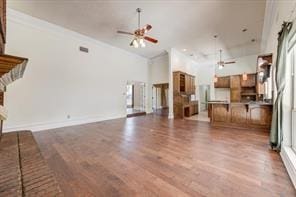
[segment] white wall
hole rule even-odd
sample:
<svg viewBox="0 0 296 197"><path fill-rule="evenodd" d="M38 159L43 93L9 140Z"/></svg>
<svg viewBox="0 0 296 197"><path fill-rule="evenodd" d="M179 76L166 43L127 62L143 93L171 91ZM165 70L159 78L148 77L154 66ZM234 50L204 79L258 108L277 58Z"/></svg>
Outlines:
<svg viewBox="0 0 296 197"><path fill-rule="evenodd" d="M197 67L197 83L200 85L210 85L211 89L211 91L210 96L212 100L229 100L230 96L230 92L229 89L214 88L214 75L221 76L227 76L232 75L243 74L244 72L249 73L255 73L256 71L257 55L249 55L251 56L239 57L241 58L236 58L236 63L227 65L222 69L220 71L216 66L212 65L216 63L214 63L208 64L210 63L200 64ZM197 97L199 94L199 92L197 92Z"/></svg>
<svg viewBox="0 0 296 197"><path fill-rule="evenodd" d="M230 88L215 88L215 100L221 100L226 101L224 100L229 101L230 101L230 94L231 96L230 92Z"/></svg>
<svg viewBox="0 0 296 197"><path fill-rule="evenodd" d="M213 65L206 64L202 64L198 66L196 77L197 79L197 84L200 85L210 85L210 98L211 100L215 99L215 95L214 82L215 69ZM200 97L199 88L197 88L197 98L199 98Z"/></svg>
<svg viewBox="0 0 296 197"><path fill-rule="evenodd" d="M12 10L8 10L6 53L26 57L30 59L23 79L17 81L9 86L5 95L5 106L8 110L9 116L4 125L4 130L27 129L40 130L40 129L57 127L68 125L114 118L124 117L126 113L125 93L127 81L142 81L148 84L148 65L147 59L130 53L60 27L20 13ZM83 46L89 48L89 53L83 53L78 50L79 46ZM66 117L70 114L70 118Z"/></svg>
<svg viewBox="0 0 296 197"><path fill-rule="evenodd" d="M156 97L156 91L152 92L152 85L154 84L169 83L169 57L168 53L165 53L157 57L150 60L149 61L149 83L150 81L149 88L149 95L148 95L151 99L151 104L150 102L149 105L149 109L152 109L153 106L159 108L160 106L160 102L157 102L155 100L155 99L152 101L152 97L160 99L160 97ZM158 107L154 105L157 103ZM154 102L154 104L152 104L152 102Z"/></svg>
<svg viewBox="0 0 296 197"><path fill-rule="evenodd" d="M257 60L258 55L249 55L251 56L239 57L241 58L236 58L236 63L232 64L228 64L222 69L221 70L216 68L216 72L217 76L225 76L243 74L244 72L249 73L254 73L256 72L256 68Z"/></svg>
<svg viewBox="0 0 296 197"><path fill-rule="evenodd" d="M173 48L171 51L172 64L172 68L173 72L176 71L181 71L195 76L197 71L198 65L197 63L187 56L177 50Z"/></svg>
<svg viewBox="0 0 296 197"><path fill-rule="evenodd" d="M198 87L198 81L197 76L198 64L192 59L180 52L176 49L172 48L170 51L169 56L169 63L170 67L169 68L169 72L170 76L169 91L168 96L169 94L169 117L173 117L173 111L170 109L173 109L173 84L172 73L175 71L181 71L191 75L196 76L195 85L196 87ZM196 89L196 94L197 96L197 92L198 88L197 88ZM197 99L199 98L197 97L196 97Z"/></svg>
<svg viewBox="0 0 296 197"><path fill-rule="evenodd" d="M249 55L251 56L239 57L241 58L236 58L236 63L232 64L228 64L222 69L221 70L216 67L216 72L217 76L223 76L236 75L240 75L244 73L256 73L256 69L257 59L258 55ZM215 97L213 97L217 100L230 100L230 91L229 89L219 88L215 88Z"/></svg>
<svg viewBox="0 0 296 197"><path fill-rule="evenodd" d="M198 78L197 73L198 69L198 65L195 61L177 50L173 48L171 51L171 58L172 72L177 71L181 71L194 76L196 77L195 82L196 89L196 93L197 95L198 85Z"/></svg>
<svg viewBox="0 0 296 197"><path fill-rule="evenodd" d="M151 84L155 84L168 83L169 81L169 58L167 53L160 56L149 61L149 66L150 82Z"/></svg>

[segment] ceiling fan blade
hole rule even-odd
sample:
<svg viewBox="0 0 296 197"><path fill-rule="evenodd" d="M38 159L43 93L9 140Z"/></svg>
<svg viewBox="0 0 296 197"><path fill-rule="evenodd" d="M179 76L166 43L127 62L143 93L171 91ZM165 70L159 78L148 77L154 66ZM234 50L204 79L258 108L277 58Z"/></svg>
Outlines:
<svg viewBox="0 0 296 197"><path fill-rule="evenodd" d="M227 61L229 62L224 62L224 64L232 64L237 62L235 61Z"/></svg>
<svg viewBox="0 0 296 197"><path fill-rule="evenodd" d="M158 40L155 39L147 36L144 36L144 39L151 42L156 44L157 42L158 44Z"/></svg>
<svg viewBox="0 0 296 197"><path fill-rule="evenodd" d="M122 31L118 30L120 31L117 31L117 33L122 34L130 35L134 35L134 33Z"/></svg>
<svg viewBox="0 0 296 197"><path fill-rule="evenodd" d="M217 65L224 65L224 61L219 61L218 60Z"/></svg>
<svg viewBox="0 0 296 197"><path fill-rule="evenodd" d="M152 27L150 24L146 24L143 29L145 30L145 32L149 31Z"/></svg>

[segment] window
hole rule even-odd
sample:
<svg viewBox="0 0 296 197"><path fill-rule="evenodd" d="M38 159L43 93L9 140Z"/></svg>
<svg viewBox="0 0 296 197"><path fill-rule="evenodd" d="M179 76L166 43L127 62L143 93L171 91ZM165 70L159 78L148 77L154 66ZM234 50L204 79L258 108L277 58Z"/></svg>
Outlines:
<svg viewBox="0 0 296 197"><path fill-rule="evenodd" d="M296 153L296 33L294 33L294 34L289 41L287 65L291 65L292 77L292 83L288 85L291 85L292 92L291 97L292 95L292 125L291 142L292 148Z"/></svg>

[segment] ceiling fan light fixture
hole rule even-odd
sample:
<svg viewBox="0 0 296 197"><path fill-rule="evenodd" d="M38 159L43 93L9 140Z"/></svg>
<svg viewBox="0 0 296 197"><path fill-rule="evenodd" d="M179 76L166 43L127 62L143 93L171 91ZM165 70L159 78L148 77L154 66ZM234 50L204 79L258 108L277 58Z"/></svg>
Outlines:
<svg viewBox="0 0 296 197"><path fill-rule="evenodd" d="M139 44L137 40L138 39L134 39L132 43L132 46L135 48L139 48Z"/></svg>
<svg viewBox="0 0 296 197"><path fill-rule="evenodd" d="M146 45L143 38L139 39L139 41L140 47L144 48Z"/></svg>
<svg viewBox="0 0 296 197"><path fill-rule="evenodd" d="M225 67L221 64L218 65L219 70L221 70Z"/></svg>
<svg viewBox="0 0 296 197"><path fill-rule="evenodd" d="M218 78L216 74L214 77L214 83L217 83L218 82Z"/></svg>

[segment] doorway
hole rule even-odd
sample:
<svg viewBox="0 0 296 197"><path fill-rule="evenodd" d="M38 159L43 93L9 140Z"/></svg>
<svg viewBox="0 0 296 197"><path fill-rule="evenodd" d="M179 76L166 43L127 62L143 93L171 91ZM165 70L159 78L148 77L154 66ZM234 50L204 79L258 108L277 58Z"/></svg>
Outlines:
<svg viewBox="0 0 296 197"><path fill-rule="evenodd" d="M168 92L169 84L167 83L163 83L161 84L153 84L152 89L152 105L153 113L156 114L166 116L168 115Z"/></svg>
<svg viewBox="0 0 296 197"><path fill-rule="evenodd" d="M126 109L127 117L131 117L135 116L144 115L146 114L145 107L145 83L141 82L129 81L128 83L127 81L126 94Z"/></svg>
<svg viewBox="0 0 296 197"><path fill-rule="evenodd" d="M126 99L127 108L133 108L134 106L134 85L132 84L127 84L127 88Z"/></svg>
<svg viewBox="0 0 296 197"><path fill-rule="evenodd" d="M210 85L199 85L198 89L199 95L199 113L196 115L192 116L188 118L185 119L187 119L201 121L210 122L210 119L208 115L208 102L210 99Z"/></svg>

